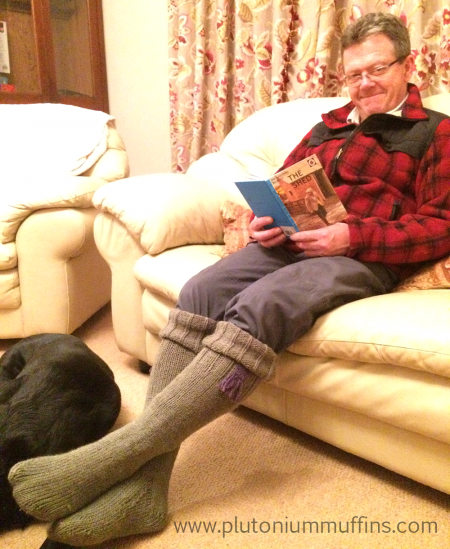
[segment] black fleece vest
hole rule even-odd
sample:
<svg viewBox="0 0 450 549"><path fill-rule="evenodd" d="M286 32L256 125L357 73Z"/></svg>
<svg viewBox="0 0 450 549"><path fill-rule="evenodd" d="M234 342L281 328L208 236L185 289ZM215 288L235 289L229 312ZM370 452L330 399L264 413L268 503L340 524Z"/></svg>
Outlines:
<svg viewBox="0 0 450 549"><path fill-rule="evenodd" d="M436 129L443 120L450 117L442 113L428 109L424 109L429 118L425 119L409 119L387 114L376 114L369 116L359 127L353 124L335 129L330 128L322 121L314 127L308 146L315 147L327 141L337 139L349 139L355 130L358 129L368 136L374 136L386 152L403 152L417 159L422 158L433 140Z"/></svg>

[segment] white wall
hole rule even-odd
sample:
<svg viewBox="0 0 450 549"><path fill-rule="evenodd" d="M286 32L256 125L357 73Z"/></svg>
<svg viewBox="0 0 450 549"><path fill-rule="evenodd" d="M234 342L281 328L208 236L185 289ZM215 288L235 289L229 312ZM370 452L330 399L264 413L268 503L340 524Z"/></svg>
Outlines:
<svg viewBox="0 0 450 549"><path fill-rule="evenodd" d="M167 172L171 171L169 123L168 62L168 21L166 0L104 0L103 6L110 113L116 117L116 126L126 145L130 161L131 175L139 175L148 173Z"/></svg>

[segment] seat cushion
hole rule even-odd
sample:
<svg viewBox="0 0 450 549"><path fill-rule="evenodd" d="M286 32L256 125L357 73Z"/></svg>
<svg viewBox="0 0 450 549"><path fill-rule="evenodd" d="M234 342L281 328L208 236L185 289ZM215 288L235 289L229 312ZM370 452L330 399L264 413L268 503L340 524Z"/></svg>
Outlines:
<svg viewBox="0 0 450 549"><path fill-rule="evenodd" d="M450 377L450 340L447 329L450 325L450 290L418 290L371 297L342 306L320 317L310 331L295 342L289 350L297 354L316 357L331 357L354 360L360 362L392 364L402 367L423 371L441 376Z"/></svg>
<svg viewBox="0 0 450 549"><path fill-rule="evenodd" d="M134 273L143 288L166 298L175 303L184 284L193 276L203 269L213 264L219 260L219 253L223 246L217 245L191 245L168 250L156 256L144 255L135 263ZM156 333L164 327L158 326Z"/></svg>

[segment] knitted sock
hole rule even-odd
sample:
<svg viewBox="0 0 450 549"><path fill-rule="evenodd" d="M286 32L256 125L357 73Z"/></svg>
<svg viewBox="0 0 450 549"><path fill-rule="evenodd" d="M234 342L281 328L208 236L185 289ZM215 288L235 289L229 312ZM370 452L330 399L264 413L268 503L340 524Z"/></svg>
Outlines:
<svg viewBox="0 0 450 549"><path fill-rule="evenodd" d="M80 545L89 545L98 544L106 540L129 535L158 532L166 525L168 509L167 501L170 478L178 449L151 459L129 478L114 486L81 510L52 524L47 535L53 540ZM151 370L145 408L149 405L152 399L168 385L195 357L202 348L202 339L214 331L216 322L210 319L175 309L170 313L168 325L160 333L162 340L158 355Z"/></svg>
<svg viewBox="0 0 450 549"><path fill-rule="evenodd" d="M105 541L116 538L140 534L153 534L163 529L167 523L167 495L170 477L177 453L177 451L160 455L152 459L128 479L115 485L92 502L71 515L51 523L47 533L48 538L54 541L62 542L72 546L82 547L99 544Z"/></svg>
<svg viewBox="0 0 450 549"><path fill-rule="evenodd" d="M21 509L39 519L51 521L71 514L85 506L114 485L128 478L154 457L175 450L188 436L219 416L231 410L254 389L258 382L271 376L275 360L275 354L272 349L230 323L218 321L215 333L203 339L203 348L193 361L162 391L154 397L139 418L98 441L64 454L31 459L15 465L10 472L9 479L13 487L13 493Z"/></svg>

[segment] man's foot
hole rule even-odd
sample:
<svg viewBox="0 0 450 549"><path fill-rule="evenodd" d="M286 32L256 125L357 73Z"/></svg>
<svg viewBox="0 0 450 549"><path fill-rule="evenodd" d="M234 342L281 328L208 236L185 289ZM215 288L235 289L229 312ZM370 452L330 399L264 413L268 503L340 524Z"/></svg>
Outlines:
<svg viewBox="0 0 450 549"><path fill-rule="evenodd" d="M177 453L173 452L156 457L146 464L130 478L116 485L86 507L75 513L52 524L48 533L50 538L64 542L77 544L75 546L95 545L111 539L132 535L156 533L164 528L167 522L167 515L168 511L167 498L171 472ZM49 547L46 549L59 549Z"/></svg>

